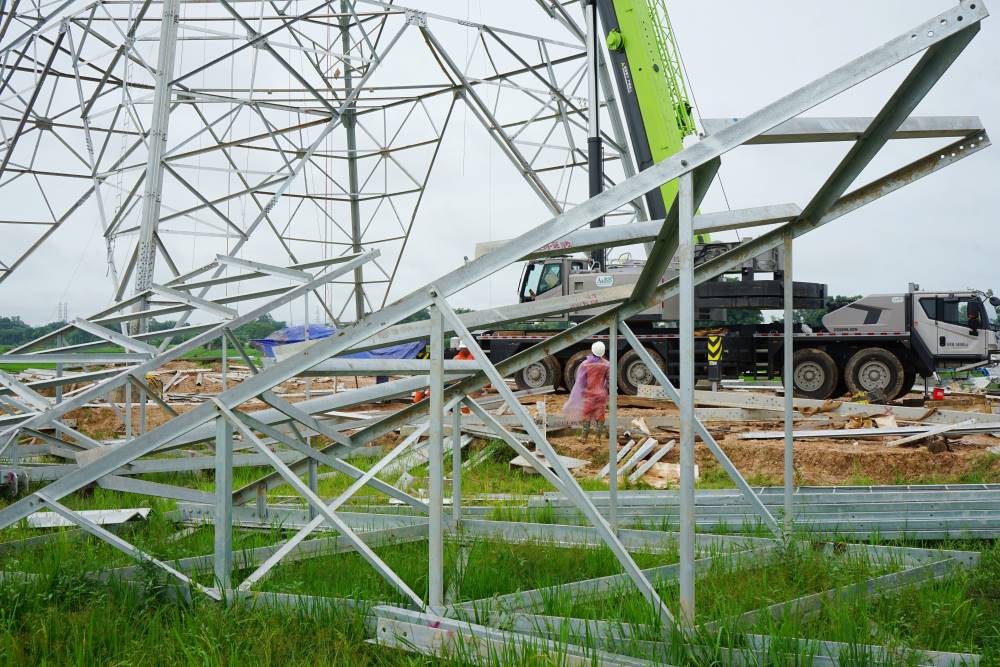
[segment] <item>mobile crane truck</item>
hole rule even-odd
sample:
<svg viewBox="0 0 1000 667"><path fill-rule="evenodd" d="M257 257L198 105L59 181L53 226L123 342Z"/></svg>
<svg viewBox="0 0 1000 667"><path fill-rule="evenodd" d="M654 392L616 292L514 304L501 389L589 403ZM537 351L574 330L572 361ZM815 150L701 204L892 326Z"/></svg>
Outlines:
<svg viewBox="0 0 1000 667"><path fill-rule="evenodd" d="M923 292L913 286L905 293L868 296L824 316L820 331L798 326L794 338L794 387L797 396L824 399L847 392L863 392L889 400L907 393L918 374L927 377L938 371L1000 362L998 299L977 291ZM663 0L593 0L604 27L612 71L638 168L643 170L683 149L683 138L696 132L680 60ZM728 324L728 309L783 309L781 251L777 248L744 264L736 281L722 279L703 283L696 288L696 317L711 328L696 332L696 373L705 378L711 359L724 377L774 378L782 373L783 343L780 324ZM523 302L632 283L638 279L644 262L625 258L606 266L604 259L568 255L527 262L520 281L519 300ZM633 317L628 323L659 366L676 381L678 369L677 297ZM594 339L607 339L606 334L581 342L520 370L514 379L522 390L550 385L570 387ZM548 321L513 330L478 332L478 339L495 364L555 333ZM633 350L621 346L617 381L620 392L635 395L640 385L654 383L653 375ZM678 191L674 181L645 195L649 218L663 220ZM796 308L815 309L825 306L826 285L796 282L793 289ZM696 264L730 250L736 244L712 243L706 235L696 238ZM551 319L567 321L593 315L597 311L584 311ZM757 273L772 273L772 280L756 280ZM677 275L676 266L670 266L664 277Z"/></svg>

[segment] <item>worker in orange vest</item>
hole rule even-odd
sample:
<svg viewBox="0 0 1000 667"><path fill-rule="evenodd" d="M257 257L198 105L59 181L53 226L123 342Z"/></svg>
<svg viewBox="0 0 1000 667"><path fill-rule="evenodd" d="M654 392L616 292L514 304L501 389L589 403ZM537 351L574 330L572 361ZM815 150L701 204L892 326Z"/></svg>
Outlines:
<svg viewBox="0 0 1000 667"><path fill-rule="evenodd" d="M464 341L460 341L458 345L458 351L453 359L456 360L474 360L474 356L468 348ZM425 388L413 392L413 403L417 403L429 397L429 388ZM463 407L462 412L468 414L468 408Z"/></svg>

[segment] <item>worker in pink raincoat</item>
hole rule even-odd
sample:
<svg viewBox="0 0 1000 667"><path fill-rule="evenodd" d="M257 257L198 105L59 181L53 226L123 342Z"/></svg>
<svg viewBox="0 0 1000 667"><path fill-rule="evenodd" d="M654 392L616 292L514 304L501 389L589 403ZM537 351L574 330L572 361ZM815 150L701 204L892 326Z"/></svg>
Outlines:
<svg viewBox="0 0 1000 667"><path fill-rule="evenodd" d="M577 369L574 384L569 398L564 406L562 413L568 420L582 422L579 439L582 443L588 439L592 421L599 436L605 432L605 414L609 392L609 362L603 358L606 350L604 343L598 341L591 346L591 353Z"/></svg>

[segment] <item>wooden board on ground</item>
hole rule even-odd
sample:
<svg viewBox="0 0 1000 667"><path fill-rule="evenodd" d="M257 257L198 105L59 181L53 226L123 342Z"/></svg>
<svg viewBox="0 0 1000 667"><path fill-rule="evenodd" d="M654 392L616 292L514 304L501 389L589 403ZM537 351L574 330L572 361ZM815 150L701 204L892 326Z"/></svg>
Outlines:
<svg viewBox="0 0 1000 667"><path fill-rule="evenodd" d="M644 482L657 489L663 489L669 486L678 484L680 467L679 463L666 463L660 462L654 464L646 474L642 478ZM694 478L696 482L699 478L699 465L694 465Z"/></svg>
<svg viewBox="0 0 1000 667"><path fill-rule="evenodd" d="M571 470L589 465L589 461L566 456L558 456L559 461L568 469ZM518 467L529 473L538 474L533 464L522 456L520 455L510 461L510 465ZM541 464L552 470L552 466L542 454L532 453Z"/></svg>

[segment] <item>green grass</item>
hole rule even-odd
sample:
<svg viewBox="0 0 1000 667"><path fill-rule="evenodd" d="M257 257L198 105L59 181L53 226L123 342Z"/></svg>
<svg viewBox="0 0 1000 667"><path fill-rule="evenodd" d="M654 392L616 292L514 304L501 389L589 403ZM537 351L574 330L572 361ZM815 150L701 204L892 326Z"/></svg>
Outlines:
<svg viewBox="0 0 1000 667"><path fill-rule="evenodd" d="M621 573L621 566L606 545L592 548L555 546L539 542L519 544L483 539L474 539L466 543L445 542L444 587L452 592L454 601L470 601L584 579ZM405 599L354 552L317 557L281 566L261 586L262 590L404 603ZM427 591L428 547L426 540L377 547L375 551L411 589L424 598ZM677 562L676 550L671 549L665 553L638 551L632 554L641 568Z"/></svg>
<svg viewBox="0 0 1000 667"><path fill-rule="evenodd" d="M0 656L3 664L294 664L425 665L434 661L366 644L361 612L317 613L251 608L241 603L228 609L201 599L189 604L163 598L163 586L145 569L144 594L116 583L95 584L79 573L134 564L127 556L92 538L77 540L67 533L51 544L0 555L0 570L37 573L38 580L25 585L0 584ZM936 547L983 550L982 566L923 585L868 598L849 598L825 604L820 614L802 618L792 615L757 622L751 629L762 634L907 648L983 653L985 665L1000 665L1000 548L989 542L956 542ZM731 619L749 610L897 570L899 564L813 550L805 543L796 543L753 562L721 552L697 585L697 621L722 621L724 633L698 639L712 646L720 645L732 630ZM622 572L608 548L573 548L536 543L518 545L477 538L463 545L450 541L445 548L445 585L451 599L468 601ZM354 552L324 555L281 565L256 588L265 591L400 602L403 598ZM176 503L96 488L63 500L72 509L152 506L149 521L120 529L123 537L167 561L212 552L213 529L206 526L181 539L172 539L177 529L164 516ZM628 585L599 600L572 600L560 595L548 596L540 613L656 625L650 606ZM510 469L507 449L462 476L465 496L503 492L520 499L549 489L541 477ZM419 596L426 595L427 542L415 542L379 546L375 550ZM491 519L551 523L554 517L548 506L525 510L517 500L506 503L494 501ZM148 474L144 479L212 491L212 472ZM233 531L237 550L273 544L290 534L279 529ZM962 479L967 482L992 481L998 456L986 455ZM634 552L643 569L677 561L673 546L666 553ZM320 495L332 498L350 483L343 475L321 480ZM662 581L656 587L667 604L676 614L678 593L675 583ZM710 467L702 474L702 488L724 488L729 480ZM7 541L38 535L38 531L18 526L0 532L0 540ZM385 503L385 497L365 489L350 509ZM236 469L236 486L247 484L265 472L261 467ZM672 664L708 664L711 660L670 654ZM272 489L272 500L294 495L288 486ZM585 489L606 489L606 483L582 479ZM368 469L376 458L352 459L359 468ZM764 536L763 527L748 524L743 532ZM211 573L201 572L197 580L211 585ZM645 528L671 529L667 524L653 522ZM499 664L522 664L523 660L511 659ZM861 658L850 664L870 664Z"/></svg>
<svg viewBox="0 0 1000 667"><path fill-rule="evenodd" d="M983 654L983 665L1000 665L1000 545L994 542L965 543L961 548L982 548L980 564L975 569L962 570L943 578L919 586L913 585L885 594L868 597L855 596L825 606L819 615L808 619L784 618L775 623L775 629L803 637L895 647L913 647L932 650Z"/></svg>
<svg viewBox="0 0 1000 667"><path fill-rule="evenodd" d="M237 605L229 608L201 600L190 604L162 599L151 586L143 594L115 583L98 584L67 576L51 576L25 587L0 584L0 658L5 665L142 665L172 667L178 665L302 665L415 666L447 663L367 645L364 623L361 613L336 613L320 610L306 614L291 610L273 610Z"/></svg>
<svg viewBox="0 0 1000 667"><path fill-rule="evenodd" d="M854 555L830 555L811 548L808 544L794 542L782 549L761 555L741 554L715 556L706 572L699 575L696 588L696 623L733 619L740 614L804 595L858 582L899 569L899 564L890 562L876 562L867 557ZM551 601L545 613L550 615L613 620L634 624L658 625L658 621L647 602L631 587L622 587L606 600L578 602L557 599ZM679 613L679 594L676 579L657 583L657 590L675 615Z"/></svg>

